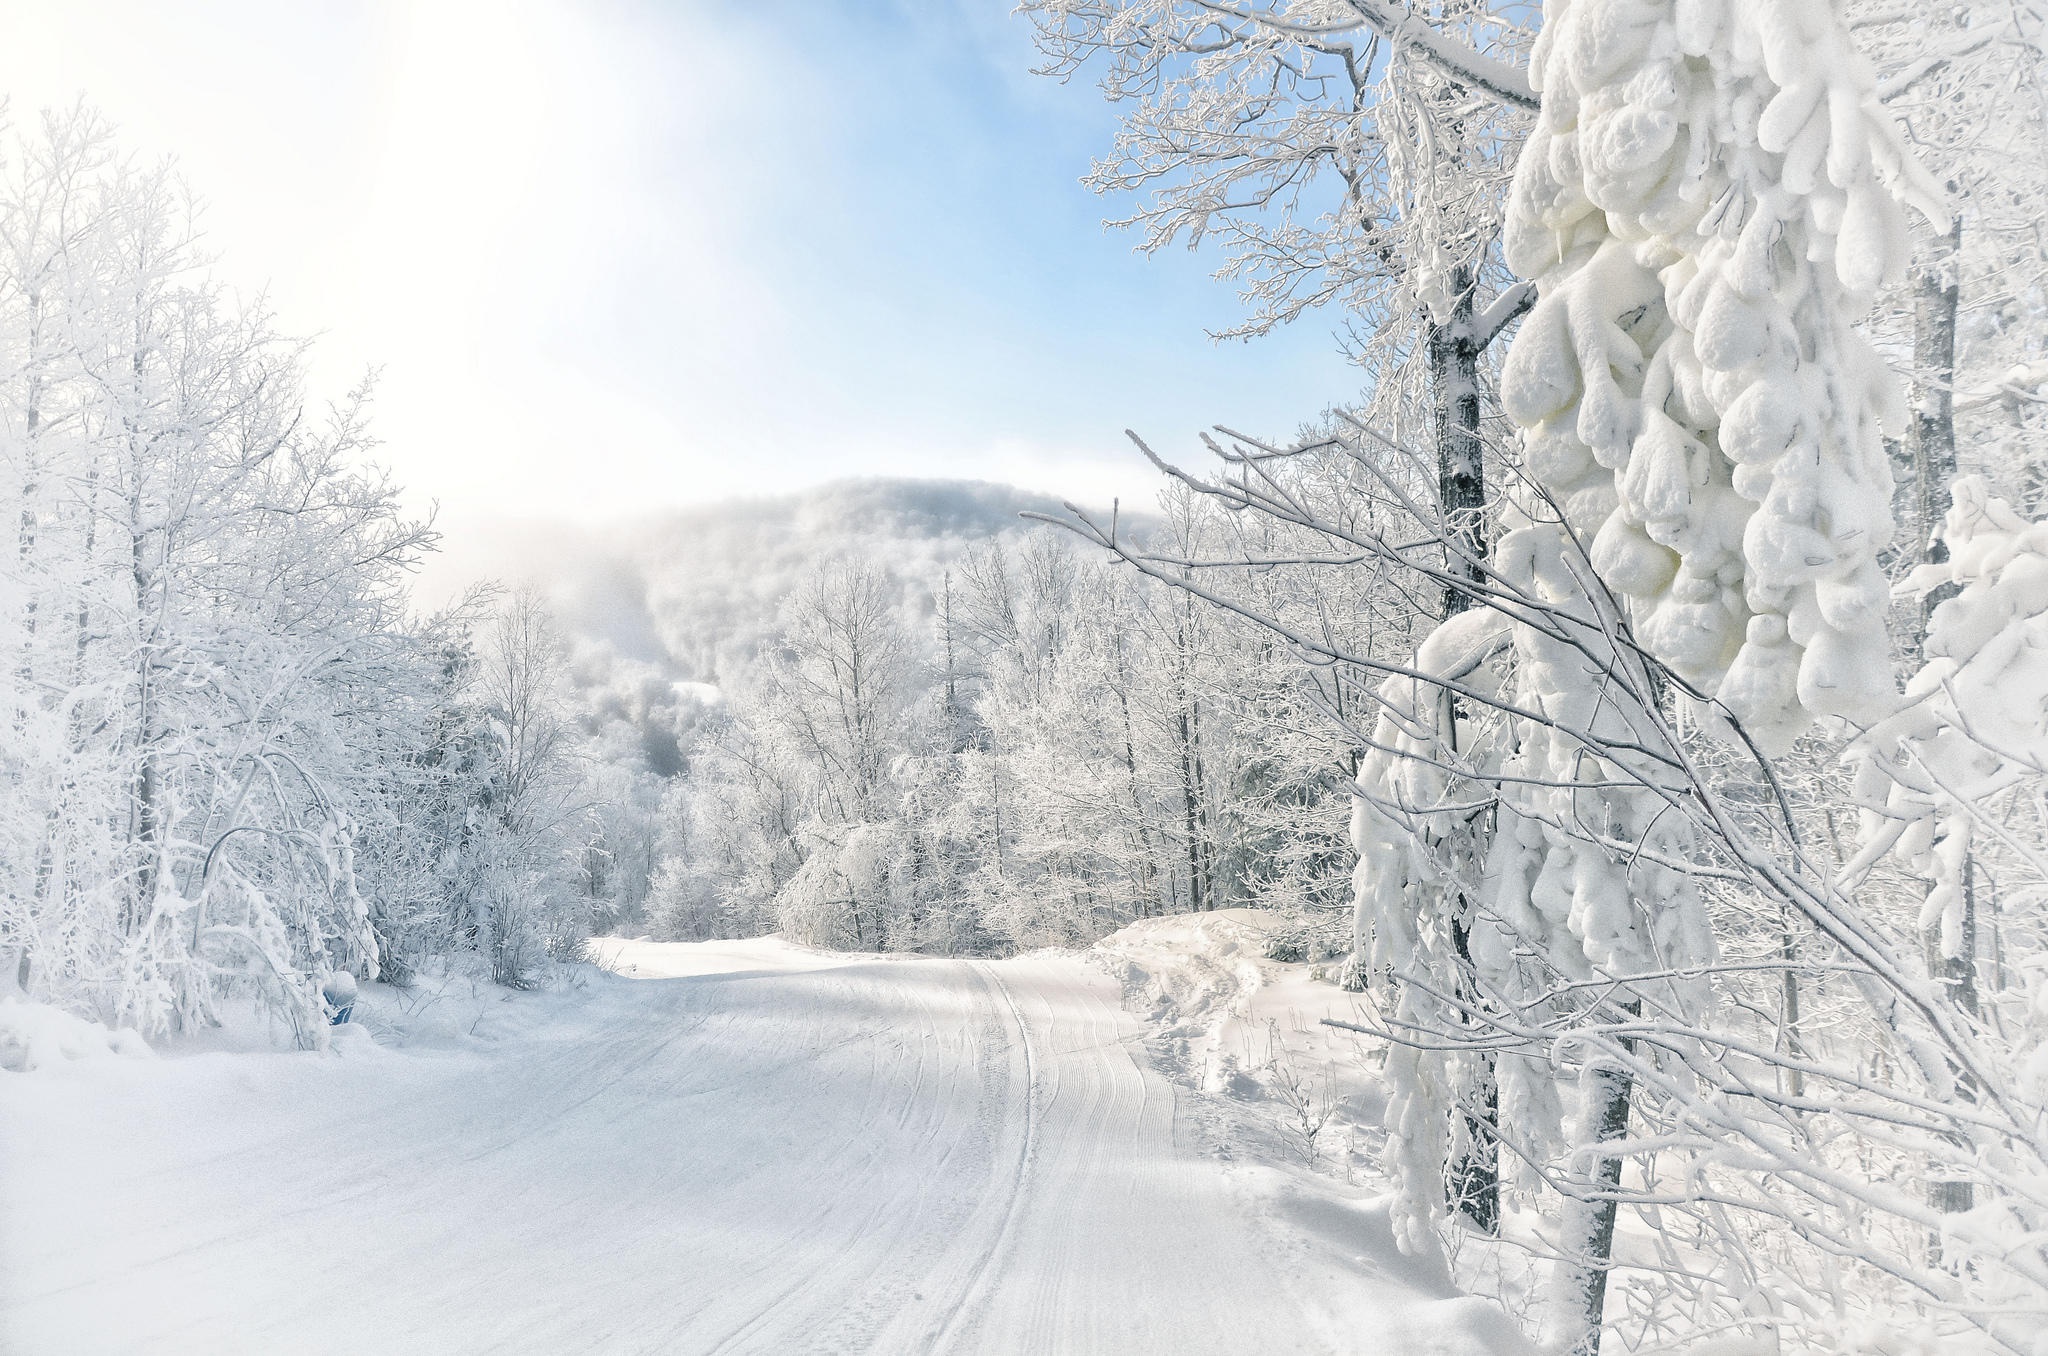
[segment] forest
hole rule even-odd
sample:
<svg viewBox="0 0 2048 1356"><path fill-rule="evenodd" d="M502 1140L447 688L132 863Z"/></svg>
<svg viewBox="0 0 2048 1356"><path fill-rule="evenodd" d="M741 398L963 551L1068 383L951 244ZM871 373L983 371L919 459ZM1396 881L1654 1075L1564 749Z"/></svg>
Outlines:
<svg viewBox="0 0 2048 1356"><path fill-rule="evenodd" d="M2048 1352L2048 46L2048 8L1997 0L1919 7L1819 0L1023 0L1041 76L1109 100L1118 130L1084 178L1144 253L1199 247L1243 302L1227 343L1297 324L1334 324L1359 385L1279 434L1217 427L1188 449L1127 435L1159 484L1150 503L1010 502L988 487L904 491L1005 506L1002 521L883 531L883 492L856 478L822 493L853 526L793 527L771 552L761 505L712 506L634 569L648 636L631 642L566 581L480 585L428 609L412 586L439 530L404 507L374 428L375 388L311 390L307 351L215 263L177 167L134 156L96 112L15 113L0 171L0 508L16 539L1 568L0 997L170 1043L254 1005L312 1051L331 1041L331 976L398 988L455 973L530 992L602 959L601 938L701 944L772 937L808 949L986 960L1088 948L1145 920L1249 908L1278 918L1266 958L1311 966L1350 1006L1320 1024L1372 1062L1384 1102L1376 1149L1394 1240L1513 1316L1547 1352Z"/></svg>

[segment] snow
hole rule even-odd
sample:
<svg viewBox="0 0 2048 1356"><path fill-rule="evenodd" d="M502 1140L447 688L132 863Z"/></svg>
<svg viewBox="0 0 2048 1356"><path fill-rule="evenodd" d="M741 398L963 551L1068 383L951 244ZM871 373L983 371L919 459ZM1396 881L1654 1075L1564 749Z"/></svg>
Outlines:
<svg viewBox="0 0 2048 1356"><path fill-rule="evenodd" d="M1502 373L1502 405L1523 430L1529 464L1654 652L1742 720L1765 747L1783 749L1817 716L1880 716L1891 692L1884 628L1886 589L1876 558L1891 534L1890 481L1880 430L1898 433L1903 412L1894 381L1854 324L1907 258L1906 204L1939 219L1939 196L1875 98L1875 79L1839 15L1801 0L1580 0L1548 6L1531 68L1544 108L1519 164L1504 237L1509 266L1537 284L1542 298L1517 335Z"/></svg>
<svg viewBox="0 0 2048 1356"><path fill-rule="evenodd" d="M1858 866L1893 848L1913 873L1930 881L1918 925L1938 929L1943 956L1970 955L1963 932L1973 840L2001 838L1999 799L2048 771L2048 736L2042 725L2048 706L2048 523L2030 523L1992 493L1982 476L1958 480L1941 532L1951 558L1919 567L1901 589L1911 596L1949 590L1928 619L1924 663L1910 679L1900 709L1868 731L1852 748L1864 821L1865 849Z"/></svg>
<svg viewBox="0 0 2048 1356"><path fill-rule="evenodd" d="M1411 1353L1522 1351L1499 1314L1450 1288L1441 1260L1396 1253L1384 1200L1271 1152L1272 1099L1203 1095L1155 1053L1171 1045L1168 1019L1284 1025L1297 1059L1340 1056L1306 1018L1350 999L1303 967L1259 960L1260 918L1214 914L1188 924L1141 925L1092 954L1045 953L996 962L831 954L768 939L697 944L604 942L604 965L540 993L444 979L410 993L367 984L335 1053L166 1050L165 1059L62 1064L0 1085L0 1349L42 1353L197 1352L1355 1351L1361 1333ZM1117 979L1143 992L1142 973L1180 995L1151 1027L1124 1007Z"/></svg>
<svg viewBox="0 0 2048 1356"><path fill-rule="evenodd" d="M147 1057L152 1052L140 1036L131 1030L112 1031L48 1005L11 998L0 1001L0 1070L28 1071L50 1067L69 1061L113 1056Z"/></svg>
<svg viewBox="0 0 2048 1356"><path fill-rule="evenodd" d="M1344 1097L1355 1103L1376 1095L1376 1083L1338 1057L1352 1053L1353 1038L1323 1031L1315 1025L1326 1017L1356 1020L1358 998L1327 980L1336 965L1273 962L1264 956L1280 917L1269 910L1234 908L1139 921L1097 944L1093 952L1124 985L1127 1006L1154 1020L1153 1046L1164 1062L1210 1093L1259 1088L1261 1067L1275 1053L1319 1061L1341 1084ZM1282 1037L1271 1034L1274 1025L1286 1028Z"/></svg>

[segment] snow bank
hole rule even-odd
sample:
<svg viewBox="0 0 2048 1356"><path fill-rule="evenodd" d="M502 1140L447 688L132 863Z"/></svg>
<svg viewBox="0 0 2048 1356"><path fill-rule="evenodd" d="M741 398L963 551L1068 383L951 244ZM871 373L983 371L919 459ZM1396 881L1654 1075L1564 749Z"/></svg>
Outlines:
<svg viewBox="0 0 2048 1356"><path fill-rule="evenodd" d="M510 1041L549 1033L571 1040L585 1019L578 1014L605 988L618 982L604 965L563 963L536 972L536 987L515 989L493 981L483 970L460 966L445 966L418 974L404 989L377 981L363 985L350 1022L329 1029L331 1052L351 1056L396 1052L487 1052Z"/></svg>
<svg viewBox="0 0 2048 1356"><path fill-rule="evenodd" d="M1169 1072L1206 1093L1262 1105L1278 1134L1266 1148L1284 1160L1329 1163L1350 1177L1367 1162L1368 1140L1377 1140L1384 1097L1376 1067L1354 1035L1320 1025L1325 1016L1356 1023L1363 1020L1359 998L1334 984L1338 965L1284 961L1268 956L1275 940L1298 930L1296 921L1277 911L1238 908L1138 921L1096 944L1091 954L1123 984L1126 1006L1152 1023L1151 1053ZM1321 1121L1313 1151L1303 1140L1303 1117Z"/></svg>
<svg viewBox="0 0 2048 1356"><path fill-rule="evenodd" d="M113 1056L148 1057L154 1053L138 1033L131 1030L114 1030L47 1005L16 999L0 1000L0 1069L24 1072L79 1060Z"/></svg>
<svg viewBox="0 0 2048 1356"><path fill-rule="evenodd" d="M1270 935L1280 927L1279 915L1249 908L1140 920L1098 943L1095 949L1123 985L1128 1006L1157 1024L1160 1036L1173 1047L1179 1062L1199 1072L1205 1091L1222 1091L1233 1048L1241 1043L1267 975L1260 966Z"/></svg>
<svg viewBox="0 0 2048 1356"><path fill-rule="evenodd" d="M1432 1236L1406 1254L1395 1243L1397 1204L1377 1166L1387 1105L1385 1043L1322 1025L1324 1018L1366 1023L1363 996L1339 987L1340 965L1274 959L1275 944L1300 932L1300 922L1274 910L1230 909L1144 920L1099 941L1089 954L1123 984L1126 1005L1152 1024L1151 1054L1170 1076L1204 1094L1180 1113L1226 1167L1247 1216L1268 1221L1276 1240L1339 1312L1339 1332L1374 1334L1373 1349L1427 1356L1534 1352L1501 1302L1459 1293L1444 1252ZM1524 1262L1505 1254L1488 1263L1494 1286L1504 1292L1527 1291Z"/></svg>

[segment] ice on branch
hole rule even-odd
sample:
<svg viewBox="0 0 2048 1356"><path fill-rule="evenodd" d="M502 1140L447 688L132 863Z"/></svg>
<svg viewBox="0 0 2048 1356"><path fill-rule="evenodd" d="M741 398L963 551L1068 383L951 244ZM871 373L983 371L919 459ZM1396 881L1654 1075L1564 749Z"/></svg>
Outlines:
<svg viewBox="0 0 2048 1356"><path fill-rule="evenodd" d="M1901 398L1877 354L1852 327L1908 256L1906 205L1940 215L1937 197L1877 103L1875 80L1834 5L1804 0L1581 0L1550 6L1532 64L1543 112L1518 167L1504 242L1511 267L1538 282L1542 298L1515 340L1502 378L1502 403L1524 432L1529 474L1582 540L1649 650L1734 713L1766 747L1783 747L1818 715L1875 716L1892 690L1883 621L1889 594L1875 558L1893 531L1882 431L1902 426Z"/></svg>

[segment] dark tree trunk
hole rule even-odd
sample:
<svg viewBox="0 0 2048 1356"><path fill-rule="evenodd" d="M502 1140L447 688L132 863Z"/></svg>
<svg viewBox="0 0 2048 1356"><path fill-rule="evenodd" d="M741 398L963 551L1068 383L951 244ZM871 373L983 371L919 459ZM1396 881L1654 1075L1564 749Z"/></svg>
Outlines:
<svg viewBox="0 0 2048 1356"><path fill-rule="evenodd" d="M1460 269L1452 278L1458 297L1447 322L1429 325L1427 344L1433 391L1433 422L1438 461L1440 501L1448 572L1476 585L1484 578L1479 563L1487 555L1484 520L1485 488L1480 424L1479 361L1483 346L1476 327L1473 282L1469 271ZM1442 614L1446 619L1465 610L1474 599L1469 591L1447 584L1442 596Z"/></svg>
<svg viewBox="0 0 2048 1356"><path fill-rule="evenodd" d="M1472 1057L1477 1070L1463 1115L1467 1145L1447 1168L1447 1197L1452 1209L1475 1229L1488 1236L1498 1235L1500 1224L1498 1145L1496 1130L1500 1098L1492 1054L1476 1051ZM1451 926L1461 965L1470 966L1469 932L1465 921L1457 918ZM1461 997L1473 1001L1470 984L1461 981Z"/></svg>
<svg viewBox="0 0 2048 1356"><path fill-rule="evenodd" d="M1914 319L1914 360L1917 380L1911 429L1916 515L1921 561L1937 564L1949 559L1948 544L1938 536L1953 499L1953 485L1958 473L1954 416L1961 224L1959 217L1947 235L1932 239L1913 269ZM1959 1009L1974 1015L1977 1011L1975 890L1971 863L1964 862L1964 915L1958 945L1952 955L1943 947L1940 927L1930 928L1925 939L1929 972ZM1929 1204L1940 1213L1965 1213L1975 1206L1974 1184L1965 1177L1935 1174L1928 1183ZM1959 591L1953 583L1930 590L1923 601L1917 648L1924 654L1927 628L1935 609ZM1939 1262L1942 1250L1938 1233L1930 1239L1930 1257ZM1961 1080L1957 1096L1973 1099L1974 1089Z"/></svg>
<svg viewBox="0 0 2048 1356"><path fill-rule="evenodd" d="M1482 347L1475 323L1474 289L1469 271L1461 270L1452 280L1459 293L1448 322L1430 325L1427 344L1432 381L1433 417L1447 573L1476 586L1484 577L1480 565L1486 553L1484 518L1485 490L1478 371ZM1453 1209L1479 1231L1492 1236L1499 1228L1498 1144L1494 1129L1499 1099L1491 1054L1474 1053L1477 1074L1469 1094L1472 1104L1464 1114L1467 1146L1447 1168L1447 1194ZM1453 889L1446 901L1453 911L1452 933L1460 975L1461 997L1470 1002L1476 999L1469 939L1470 901ZM1460 614L1474 602L1473 593L1447 583L1440 603L1444 619ZM1446 699L1449 736L1455 747L1459 703Z"/></svg>
<svg viewBox="0 0 2048 1356"><path fill-rule="evenodd" d="M1200 836L1189 715L1184 701L1177 715L1177 729L1182 790L1190 905L1193 911L1202 911L1206 906L1203 885Z"/></svg>

